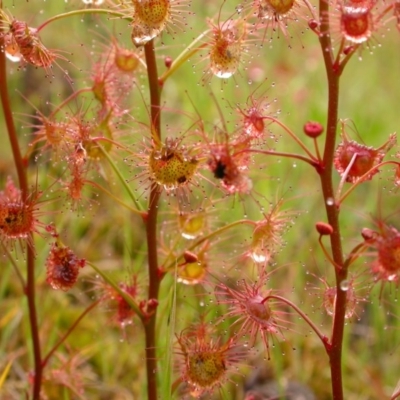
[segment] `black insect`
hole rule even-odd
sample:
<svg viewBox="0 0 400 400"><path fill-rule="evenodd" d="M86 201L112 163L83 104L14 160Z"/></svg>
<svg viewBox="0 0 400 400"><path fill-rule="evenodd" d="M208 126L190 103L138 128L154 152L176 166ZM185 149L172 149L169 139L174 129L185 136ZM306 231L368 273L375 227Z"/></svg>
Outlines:
<svg viewBox="0 0 400 400"><path fill-rule="evenodd" d="M225 178L225 174L226 166L227 165L223 164L221 160L216 161L216 165L214 171L214 177L218 179L223 179Z"/></svg>

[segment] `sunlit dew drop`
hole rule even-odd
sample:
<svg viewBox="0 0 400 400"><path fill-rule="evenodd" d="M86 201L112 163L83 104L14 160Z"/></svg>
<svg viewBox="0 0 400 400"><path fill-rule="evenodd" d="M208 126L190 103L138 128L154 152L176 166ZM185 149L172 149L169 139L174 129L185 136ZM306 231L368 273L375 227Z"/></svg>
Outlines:
<svg viewBox="0 0 400 400"><path fill-rule="evenodd" d="M12 62L20 62L22 58L20 54L18 53L14 54L14 55L6 51L6 53L5 53L8 60Z"/></svg>
<svg viewBox="0 0 400 400"><path fill-rule="evenodd" d="M235 72L227 71L215 70L214 73L215 76L222 79L227 79L231 77L234 73Z"/></svg>
<svg viewBox="0 0 400 400"><path fill-rule="evenodd" d="M191 240L196 238L197 236L193 234L190 234L185 232L181 232L181 236L186 239Z"/></svg>
<svg viewBox="0 0 400 400"><path fill-rule="evenodd" d="M266 260L266 256L262 253L252 252L251 254L251 258L252 258L254 262L259 263L264 263Z"/></svg>
<svg viewBox="0 0 400 400"><path fill-rule="evenodd" d="M204 307L205 305L206 304L202 301L200 301L199 304L201 307Z"/></svg>
<svg viewBox="0 0 400 400"><path fill-rule="evenodd" d="M343 291L348 291L350 285L348 280L343 280L340 284L340 289Z"/></svg>
<svg viewBox="0 0 400 400"><path fill-rule="evenodd" d="M326 203L328 206L332 206L334 203L334 199L330 197L328 199L327 197Z"/></svg>
<svg viewBox="0 0 400 400"><path fill-rule="evenodd" d="M159 30L142 28L140 26L136 26L132 33L131 37L133 42L136 47L139 47L145 44L154 38L159 34Z"/></svg>
<svg viewBox="0 0 400 400"><path fill-rule="evenodd" d="M86 4L100 5L105 1L103 0L82 0L83 3Z"/></svg>

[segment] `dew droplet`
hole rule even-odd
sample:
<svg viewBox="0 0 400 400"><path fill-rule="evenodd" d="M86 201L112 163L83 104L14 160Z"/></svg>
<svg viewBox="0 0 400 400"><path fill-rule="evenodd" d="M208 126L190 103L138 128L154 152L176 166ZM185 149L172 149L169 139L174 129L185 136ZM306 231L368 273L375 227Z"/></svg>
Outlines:
<svg viewBox="0 0 400 400"><path fill-rule="evenodd" d="M218 69L211 68L211 69L216 77L223 79L227 79L231 77L234 73L234 71L225 71Z"/></svg>
<svg viewBox="0 0 400 400"><path fill-rule="evenodd" d="M347 280L343 280L340 284L340 289L343 291L348 291L350 286L349 281Z"/></svg>
<svg viewBox="0 0 400 400"><path fill-rule="evenodd" d="M334 199L332 197L328 197L330 198L327 198L326 203L329 207L330 206L334 205Z"/></svg>
<svg viewBox="0 0 400 400"><path fill-rule="evenodd" d="M252 258L255 263L265 263L269 261L270 259L270 255L269 251L264 248L257 246L255 246L250 253L250 257Z"/></svg>

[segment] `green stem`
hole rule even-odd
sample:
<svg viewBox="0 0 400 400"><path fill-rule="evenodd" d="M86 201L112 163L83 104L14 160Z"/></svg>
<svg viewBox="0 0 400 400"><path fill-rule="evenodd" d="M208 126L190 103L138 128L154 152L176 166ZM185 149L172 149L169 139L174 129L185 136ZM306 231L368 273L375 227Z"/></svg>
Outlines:
<svg viewBox="0 0 400 400"><path fill-rule="evenodd" d="M336 265L334 260L333 260L331 256L326 249L322 241L322 235L320 235L319 239L319 243L324 254L328 260L331 264L332 265L336 268L341 268L341 266Z"/></svg>
<svg viewBox="0 0 400 400"><path fill-rule="evenodd" d="M95 182L87 180L83 182L94 187L100 190L116 202L133 213L142 217L143 217L147 214L146 213L142 211L140 211L132 207L125 203L116 196L99 184Z"/></svg>
<svg viewBox="0 0 400 400"><path fill-rule="evenodd" d="M189 251L193 250L208 240L214 237L219 236L224 232L236 226L244 224L255 226L256 222L246 219L241 219L243 220L238 220L224 226L206 235L205 235L185 249L185 251ZM179 255L169 264L162 268L165 271L173 270L175 268L176 262L180 259L184 257L184 252Z"/></svg>
<svg viewBox="0 0 400 400"><path fill-rule="evenodd" d="M345 261L344 265L347 269L368 247L365 242L363 242L354 247L347 257Z"/></svg>
<svg viewBox="0 0 400 400"><path fill-rule="evenodd" d="M96 143L99 148L108 161L113 170L117 175L123 185L128 193L137 210L140 212L140 204L136 199L134 194L128 184L126 180L122 175L120 171L114 162L112 158L104 148L99 142L100 140L104 140L105 141L109 139L103 138L97 138Z"/></svg>
<svg viewBox="0 0 400 400"><path fill-rule="evenodd" d="M52 22L73 16L85 14L105 14L118 17L129 20L126 15L120 12L110 10L106 9L82 9L80 10L76 10L56 15L50 18L43 23L37 28L37 32L39 32L45 27Z"/></svg>
<svg viewBox="0 0 400 400"><path fill-rule="evenodd" d="M131 295L124 290L110 277L106 274L99 268L91 262L86 263L93 269L112 287L124 300L132 309L141 320L143 321L145 317L139 305Z"/></svg>
<svg viewBox="0 0 400 400"><path fill-rule="evenodd" d="M340 61L339 65L338 74L341 75L345 67L350 59L353 55L358 49L360 45L354 45L354 46L344 58Z"/></svg>
<svg viewBox="0 0 400 400"><path fill-rule="evenodd" d="M190 45L186 47L183 51L174 61L168 70L161 75L158 81L161 87L165 82L174 72L180 68L180 66L192 56L202 49L207 47L209 43L198 44L202 40L209 34L211 30L206 30L197 37Z"/></svg>
<svg viewBox="0 0 400 400"><path fill-rule="evenodd" d="M13 267L22 286L22 288L25 288L26 284L24 279L15 260L13 258L10 252L6 246L5 245L3 241L1 241L1 243L2 249L11 263Z"/></svg>
<svg viewBox="0 0 400 400"><path fill-rule="evenodd" d="M82 312L82 313L77 319L70 327L65 334L64 334L43 359L42 364L43 368L46 366L49 360L54 353L59 347L68 337L73 331L80 322L85 316L87 314L93 309L100 303L101 299L99 299L93 303Z"/></svg>

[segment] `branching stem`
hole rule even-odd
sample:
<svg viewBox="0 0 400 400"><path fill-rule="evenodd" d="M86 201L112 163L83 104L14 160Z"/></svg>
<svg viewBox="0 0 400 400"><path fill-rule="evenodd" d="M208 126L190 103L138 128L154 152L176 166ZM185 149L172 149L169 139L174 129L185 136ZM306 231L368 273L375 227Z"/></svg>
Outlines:
<svg viewBox="0 0 400 400"><path fill-rule="evenodd" d="M310 165L315 168L319 171L320 169L320 163L298 154L281 152L270 150L264 150L251 149L247 150L243 150L234 154L234 155L238 155L242 153L255 153L262 154L266 155L279 156L287 158L290 158L308 163Z"/></svg>
<svg viewBox="0 0 400 400"><path fill-rule="evenodd" d="M316 157L311 153L307 147L290 129L284 124L277 119L271 116L265 116L264 119L271 121L275 123L285 130L292 138L306 153L310 158L312 160L316 162L318 161Z"/></svg>
<svg viewBox="0 0 400 400"><path fill-rule="evenodd" d="M266 303L269 299L275 299L285 303L295 310L311 328L317 335L319 337L326 348L329 348L329 341L328 337L324 335L305 313L302 310L289 300L283 297L276 295L268 295L267 297L263 299L262 303Z"/></svg>
<svg viewBox="0 0 400 400"><path fill-rule="evenodd" d="M327 121L326 126L327 128L323 159L324 168L320 174L320 178L323 195L324 204L329 224L333 227L333 231L330 237L332 257L335 266L340 268L335 268L336 288L336 298L335 311L330 342L331 346L327 349L330 361L332 393L333 400L343 400L342 363L342 352L347 296L347 292L340 290L341 282L347 278L348 273L347 269L344 265L344 260L341 239L339 216L340 208L335 205L334 198L334 191L332 179L333 165L333 161L336 144L338 117L339 95L339 80L342 70L336 68L334 64L335 60L333 53L330 33L329 8L329 3L324 0L319 0L319 12L321 23L321 34L319 38L325 66L328 85Z"/></svg>

